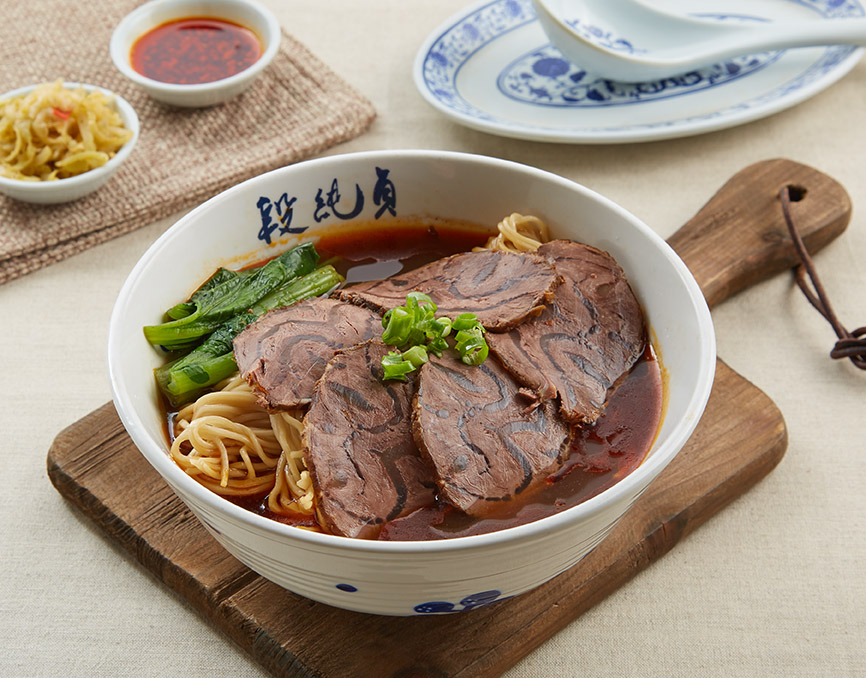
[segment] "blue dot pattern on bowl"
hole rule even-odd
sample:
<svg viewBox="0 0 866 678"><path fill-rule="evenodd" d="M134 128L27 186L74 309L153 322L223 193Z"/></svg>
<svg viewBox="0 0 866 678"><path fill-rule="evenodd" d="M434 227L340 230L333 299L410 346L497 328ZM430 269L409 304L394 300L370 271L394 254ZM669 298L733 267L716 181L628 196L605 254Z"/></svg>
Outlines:
<svg viewBox="0 0 866 678"><path fill-rule="evenodd" d="M336 588L342 591L346 592L350 592L350 593L358 591L357 587L349 584L341 583L336 585Z"/></svg>
<svg viewBox="0 0 866 678"><path fill-rule="evenodd" d="M414 607L414 611L419 614L427 614L461 612L488 605L495 602L499 602L509 597L501 598L501 591L495 590L489 590L469 595L460 600L458 604L445 601L432 601L419 604Z"/></svg>
<svg viewBox="0 0 866 678"><path fill-rule="evenodd" d="M455 607L454 603L442 601L430 601L432 602L423 603L415 606L414 609L417 613L421 614L442 613L453 612Z"/></svg>

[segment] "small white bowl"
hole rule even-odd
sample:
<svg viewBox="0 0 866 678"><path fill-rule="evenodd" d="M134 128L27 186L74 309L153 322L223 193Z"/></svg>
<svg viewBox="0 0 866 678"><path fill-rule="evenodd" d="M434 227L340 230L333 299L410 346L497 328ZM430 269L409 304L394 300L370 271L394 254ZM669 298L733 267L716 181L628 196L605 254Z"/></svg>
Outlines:
<svg viewBox="0 0 866 678"><path fill-rule="evenodd" d="M291 591L334 606L375 614L412 615L464 611L518 594L539 585L575 564L597 545L686 442L700 419L712 386L716 357L713 327L706 301L688 269L666 242L632 214L597 193L564 178L531 167L494 158L439 151L382 151L333 156L294 164L248 180L205 202L168 229L139 260L119 294L109 326L108 365L116 408L135 445L220 544L250 568ZM292 200L295 227L305 231L298 238L311 240L339 224L347 224L335 208L321 215L321 192L338 183L344 194L340 212L353 209L356 190L368 196L356 218L394 227L395 223L373 197L381 181L389 182L397 219L433 217L492 225L513 211L541 216L557 238L572 238L609 251L624 269L646 313L666 374L666 413L647 460L617 484L573 508L535 522L487 534L435 541L402 542L368 541L305 531L247 511L198 484L169 458L165 426L152 371L163 360L145 341L141 327L159 320L165 310L206 279L219 266L258 262L289 246L286 237L268 247L260 239L263 203Z"/></svg>
<svg viewBox="0 0 866 678"><path fill-rule="evenodd" d="M110 54L115 65L124 76L141 86L154 100L180 107L206 107L230 100L248 88L259 74L267 67L279 49L281 34L279 23L270 11L253 0L154 0L139 7L124 17L114 30L110 43ZM260 58L248 68L227 78L200 84L175 84L162 82L146 77L133 69L131 63L131 50L136 40L152 29L162 24L187 17L212 17L234 22L252 30L262 42L263 52Z"/></svg>
<svg viewBox="0 0 866 678"><path fill-rule="evenodd" d="M93 85L64 81L63 86L68 89L83 88L87 91L99 91L113 98L114 105L121 117L126 128L134 134L105 165L72 177L49 181L27 181L8 178L0 176L0 192L16 200L37 204L55 204L76 200L98 189L112 177L134 148L139 136L139 122L136 112L126 100L111 91ZM39 85L32 85L7 92L0 96L0 101L28 93Z"/></svg>

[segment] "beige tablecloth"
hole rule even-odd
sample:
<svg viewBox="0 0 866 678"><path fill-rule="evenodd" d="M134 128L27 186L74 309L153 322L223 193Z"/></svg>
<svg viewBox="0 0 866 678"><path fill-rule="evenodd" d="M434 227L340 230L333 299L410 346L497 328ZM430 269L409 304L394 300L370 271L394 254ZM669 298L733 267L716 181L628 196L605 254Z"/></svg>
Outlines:
<svg viewBox="0 0 866 678"><path fill-rule="evenodd" d="M774 399L786 417L791 441L785 459L763 482L677 546L674 550L518 664L508 678L559 676L866 676L866 373L827 358L834 335L783 274L726 302L714 311L720 356ZM106 327L115 295L136 259L173 220L168 218L0 287L0 351L5 363L0 400L1 459L6 479L0 498L0 676L261 676L261 669L71 509L48 482L44 454L57 432L110 399L105 363ZM422 40L465 2L270 0L284 27L373 102L380 116L369 132L327 153L388 148L419 147L486 153L534 165L580 181L625 206L665 237L688 219L731 174L760 159L783 156L817 167L846 185L856 209L848 231L815 258L840 318L851 327L866 324L866 124L866 63L818 96L790 110L738 128L692 138L635 145L572 146L503 139L459 127L429 107L412 86L411 63Z"/></svg>

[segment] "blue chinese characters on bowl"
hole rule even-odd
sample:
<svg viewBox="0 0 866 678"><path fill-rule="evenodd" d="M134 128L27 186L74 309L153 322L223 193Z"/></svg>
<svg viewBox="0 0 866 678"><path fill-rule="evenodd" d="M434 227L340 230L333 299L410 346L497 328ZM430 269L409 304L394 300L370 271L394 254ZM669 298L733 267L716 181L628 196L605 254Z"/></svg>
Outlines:
<svg viewBox="0 0 866 678"><path fill-rule="evenodd" d="M359 182L352 187L342 189L340 177L334 177L327 185L318 187L314 195L297 196L290 189L275 196L260 195L255 205L260 217L258 239L269 245L280 236L297 235L305 232L312 223L318 224L332 218L341 221L349 221L361 216L368 201L375 207L373 218L379 219L386 214L396 216L397 199L395 186L388 169L376 166L375 173L363 187ZM310 205L312 209L295 219L295 213L299 208L299 198L302 205Z"/></svg>

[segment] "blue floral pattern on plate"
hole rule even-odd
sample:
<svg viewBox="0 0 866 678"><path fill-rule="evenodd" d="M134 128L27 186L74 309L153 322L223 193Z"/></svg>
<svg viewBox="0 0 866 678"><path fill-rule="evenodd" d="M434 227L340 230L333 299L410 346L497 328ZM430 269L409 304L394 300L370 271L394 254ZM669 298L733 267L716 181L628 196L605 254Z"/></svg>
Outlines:
<svg viewBox="0 0 866 678"><path fill-rule="evenodd" d="M468 104L457 91L455 79L459 68L479 49L491 41L521 26L536 20L536 15L531 6L531 0L498 0L483 7L452 27L437 39L426 55L422 66L425 85L434 96L452 109L485 119L493 119L485 113Z"/></svg>
<svg viewBox="0 0 866 678"><path fill-rule="evenodd" d="M660 138L718 128L761 117L801 101L842 76L856 63L862 51L850 46L830 46L794 77L744 100L713 110L682 114L678 107L667 120L641 120L638 113L632 122L619 125L590 125L583 129L578 117L573 127L538 116L537 122L527 122L528 112L519 120L498 101L489 106L479 102L477 93L467 99L457 85L462 70L487 47L494 46L503 51L498 42L520 33L522 42L527 40L524 32L538 23L530 0L494 0L471 7L429 38L416 59L416 84L432 104L463 123L487 131L526 138L572 141L614 141ZM651 103L676 96L688 98L768 70L786 53L782 51L737 58L684 76L651 83L615 83L589 76L578 67L571 64L548 42L540 41L533 49L520 52L494 75L500 95L519 104L540 109L612 107ZM864 11L858 0L786 0L826 18L863 16ZM745 20L757 18L736 15L728 19ZM615 41L626 37L609 36ZM724 17L705 13L700 16Z"/></svg>
<svg viewBox="0 0 866 678"><path fill-rule="evenodd" d="M650 82L627 83L589 77L586 71L564 59L553 46L548 45L518 59L500 75L497 85L504 95L520 101L537 105L570 107L611 106L638 103L676 96L713 87L735 79L747 76L777 60L782 53L776 52L734 58L719 64L678 76Z"/></svg>
<svg viewBox="0 0 866 678"><path fill-rule="evenodd" d="M738 57L678 76L656 81L627 83L592 77L584 70L565 59L555 47L548 45L521 57L503 70L497 81L497 87L506 96L535 105L580 107L595 106L613 106L651 101L686 94L714 87L749 75L778 60L784 52L778 51ZM644 51L635 49L629 42L591 26L585 26L584 31L603 46L632 53ZM701 18L740 23L757 21L754 17L703 13L696 15Z"/></svg>

